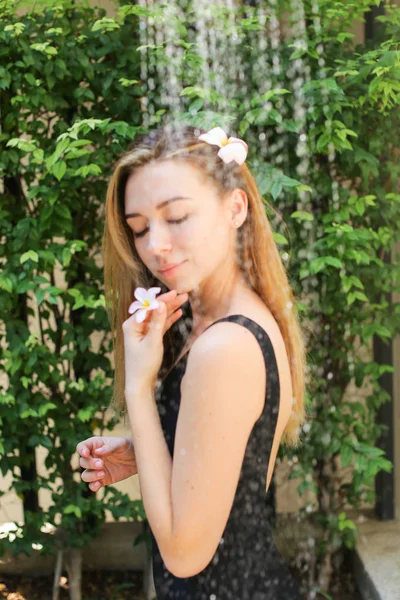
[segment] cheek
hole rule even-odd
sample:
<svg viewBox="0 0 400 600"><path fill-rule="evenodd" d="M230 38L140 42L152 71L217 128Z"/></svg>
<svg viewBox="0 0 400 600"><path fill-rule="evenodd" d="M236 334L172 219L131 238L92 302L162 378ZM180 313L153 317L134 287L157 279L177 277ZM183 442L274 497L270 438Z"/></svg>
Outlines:
<svg viewBox="0 0 400 600"><path fill-rule="evenodd" d="M146 246L144 242L143 243L140 239L134 242L136 252L140 260L147 266L148 260L147 261L148 254L146 251Z"/></svg>
<svg viewBox="0 0 400 600"><path fill-rule="evenodd" d="M215 236L221 233L218 228L218 225L212 217L204 216L192 217L190 224L188 223L186 228L182 231L177 239L178 243L185 244L186 247L199 248L204 248L215 241Z"/></svg>
<svg viewBox="0 0 400 600"><path fill-rule="evenodd" d="M179 225L176 229L175 232L174 240L177 247L194 248L198 245L202 237L203 228L201 219L197 218L199 217L192 216L178 229Z"/></svg>

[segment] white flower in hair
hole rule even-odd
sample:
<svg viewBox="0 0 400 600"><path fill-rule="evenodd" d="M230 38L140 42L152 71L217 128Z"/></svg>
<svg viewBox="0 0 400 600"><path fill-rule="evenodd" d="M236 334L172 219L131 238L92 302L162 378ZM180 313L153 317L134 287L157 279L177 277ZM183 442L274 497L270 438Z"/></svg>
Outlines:
<svg viewBox="0 0 400 600"><path fill-rule="evenodd" d="M136 322L140 323L144 321L146 317L147 311L155 309L159 307L159 304L155 297L162 289L159 287L154 287L147 290L143 287L139 287L135 289L134 295L137 300L135 301L129 306L128 311L130 314L134 314L137 310L136 318Z"/></svg>
<svg viewBox="0 0 400 600"><path fill-rule="evenodd" d="M227 135L221 127L216 127L201 135L197 138L212 145L218 145L220 148L218 155L225 163L229 163L234 159L239 165L243 164L246 159L248 151L248 145L242 139L234 137L228 137Z"/></svg>

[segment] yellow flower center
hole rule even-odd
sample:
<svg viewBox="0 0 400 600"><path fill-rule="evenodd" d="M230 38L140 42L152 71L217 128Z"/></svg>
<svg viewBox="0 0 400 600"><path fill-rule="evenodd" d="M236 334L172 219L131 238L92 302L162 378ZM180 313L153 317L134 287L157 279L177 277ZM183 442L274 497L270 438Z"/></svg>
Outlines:
<svg viewBox="0 0 400 600"><path fill-rule="evenodd" d="M227 145L229 142L229 140L224 140L221 142L222 146L223 146Z"/></svg>
<svg viewBox="0 0 400 600"><path fill-rule="evenodd" d="M143 303L143 307L146 308L149 306L150 306L150 302L149 300L145 300Z"/></svg>

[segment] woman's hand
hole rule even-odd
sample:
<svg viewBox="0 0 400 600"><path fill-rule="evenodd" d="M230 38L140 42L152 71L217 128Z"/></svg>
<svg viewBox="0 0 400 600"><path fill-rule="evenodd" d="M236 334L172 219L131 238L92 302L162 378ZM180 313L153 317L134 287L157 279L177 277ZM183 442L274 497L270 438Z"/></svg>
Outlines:
<svg viewBox="0 0 400 600"><path fill-rule="evenodd" d="M125 392L136 390L146 386L154 389L157 379L158 372L161 366L164 352L163 339L165 333L183 314L180 306L188 300L188 293L177 294L176 290L172 290L155 298L159 303L159 308L147 312L145 320L141 323L137 323L135 313L122 324L124 337L125 359Z"/></svg>
<svg viewBox="0 0 400 600"><path fill-rule="evenodd" d="M80 466L86 470L81 473L82 481L89 483L89 489L94 492L99 490L101 486L113 484L132 476L138 473L132 439L131 437L121 437L93 436L77 444L76 450L80 456Z"/></svg>

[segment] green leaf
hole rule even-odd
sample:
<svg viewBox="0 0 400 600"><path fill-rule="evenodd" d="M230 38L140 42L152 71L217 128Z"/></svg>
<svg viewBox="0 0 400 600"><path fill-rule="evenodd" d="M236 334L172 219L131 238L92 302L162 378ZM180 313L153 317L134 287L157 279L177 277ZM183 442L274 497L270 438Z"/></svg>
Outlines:
<svg viewBox="0 0 400 600"><path fill-rule="evenodd" d="M58 161L52 168L52 173L54 174L58 181L60 181L63 177L66 171L67 167L66 162L62 161Z"/></svg>
<svg viewBox="0 0 400 600"><path fill-rule="evenodd" d="M69 248L63 248L62 255L62 262L64 266L68 266L70 263L72 256L72 254Z"/></svg>
<svg viewBox="0 0 400 600"><path fill-rule="evenodd" d="M309 186L304 184L301 184L297 186L296 189L297 192L312 192L313 190L314 189Z"/></svg>
<svg viewBox="0 0 400 600"><path fill-rule="evenodd" d="M292 213L291 212L290 217L296 219L300 221L312 221L314 220L314 216L310 213L305 211L296 211Z"/></svg>
<svg viewBox="0 0 400 600"><path fill-rule="evenodd" d="M331 134L327 132L325 133L323 133L318 139L317 146L317 150L320 151L327 147L331 140Z"/></svg>
<svg viewBox="0 0 400 600"><path fill-rule="evenodd" d="M273 232L273 236L276 243L280 245L288 245L289 243L286 237L279 233L275 232Z"/></svg>
<svg viewBox="0 0 400 600"><path fill-rule="evenodd" d="M89 421L93 414L93 410L92 407L86 407L88 408L83 408L79 410L77 414L77 418L82 422L86 422Z"/></svg>
<svg viewBox="0 0 400 600"><path fill-rule="evenodd" d="M344 40L348 38L350 38L350 39L355 37L355 34L350 32L342 32L338 34L337 39L340 43L343 43ZM357 72L356 72L357 74L359 73Z"/></svg>
<svg viewBox="0 0 400 600"><path fill-rule="evenodd" d="M280 181L276 181L272 186L271 191L271 195L272 195L274 200L276 200L280 194L282 190L282 185Z"/></svg>
<svg viewBox="0 0 400 600"><path fill-rule="evenodd" d="M0 288L10 293L11 293L13 289L13 285L12 280L11 278L2 273L0 273Z"/></svg>
<svg viewBox="0 0 400 600"><path fill-rule="evenodd" d="M139 83L139 81L135 79L130 80L130 79L123 78L119 78L119 84L120 82L123 87L128 87L133 85Z"/></svg>
<svg viewBox="0 0 400 600"><path fill-rule="evenodd" d="M75 148L77 149L70 149L66 152L65 159L66 160L70 160L74 159L79 158L88 154L90 154L91 150L84 148L79 148L81 149Z"/></svg>
<svg viewBox="0 0 400 600"><path fill-rule="evenodd" d="M33 140L28 141L22 138L12 138L7 142L6 146L16 147L21 150L25 152L31 152L35 150L37 142Z"/></svg>
<svg viewBox="0 0 400 600"><path fill-rule="evenodd" d="M75 514L75 516L79 519L83 518L82 517L82 512L80 507L76 505L72 504L68 504L63 510L63 514Z"/></svg>
<svg viewBox="0 0 400 600"><path fill-rule="evenodd" d="M69 138L63 138L58 143L54 152L51 156L46 159L46 165L49 170L58 160L64 152L67 149L71 142Z"/></svg>
<svg viewBox="0 0 400 600"><path fill-rule="evenodd" d="M31 260L37 263L39 259L37 252L34 251L34 250L30 250L21 255L20 260L20 264L22 264L26 262L27 260Z"/></svg>
<svg viewBox="0 0 400 600"><path fill-rule="evenodd" d="M38 306L42 303L44 299L46 294L46 290L39 288L35 290L35 296L37 300Z"/></svg>
<svg viewBox="0 0 400 600"><path fill-rule="evenodd" d="M341 462L343 468L345 468L349 466L351 462L354 452L353 448L347 445L343 445L340 450Z"/></svg>
<svg viewBox="0 0 400 600"><path fill-rule="evenodd" d="M190 113L194 114L201 110L204 104L204 100L201 98L197 98L189 105L188 110Z"/></svg>
<svg viewBox="0 0 400 600"><path fill-rule="evenodd" d="M43 416L46 415L49 410L58 408L57 407L57 405L51 402L49 402L44 404L39 407L38 412L39 416Z"/></svg>
<svg viewBox="0 0 400 600"><path fill-rule="evenodd" d="M324 257L325 262L331 266L338 268L342 268L343 266L343 264L338 258L330 256L325 256L327 257Z"/></svg>
<svg viewBox="0 0 400 600"><path fill-rule="evenodd" d="M91 163L91 164L83 166L79 168L75 171L75 175L77 176L81 176L86 177L89 175L98 175L101 173L101 169L97 164L93 163Z"/></svg>
<svg viewBox="0 0 400 600"><path fill-rule="evenodd" d="M30 407L25 408L20 414L20 418L25 419L25 418L34 417L34 418L38 417L38 415L36 411Z"/></svg>
<svg viewBox="0 0 400 600"><path fill-rule="evenodd" d="M96 21L93 25L91 29L92 32L101 31L112 31L118 29L120 29L120 25L112 18L103 17L102 19Z"/></svg>
<svg viewBox="0 0 400 600"><path fill-rule="evenodd" d="M70 221L72 220L72 216L70 210L67 205L61 202L58 202L56 206L56 213L64 219Z"/></svg>
<svg viewBox="0 0 400 600"><path fill-rule="evenodd" d="M24 73L24 77L29 84L36 87L36 80L34 76L30 73L26 73L25 75Z"/></svg>

